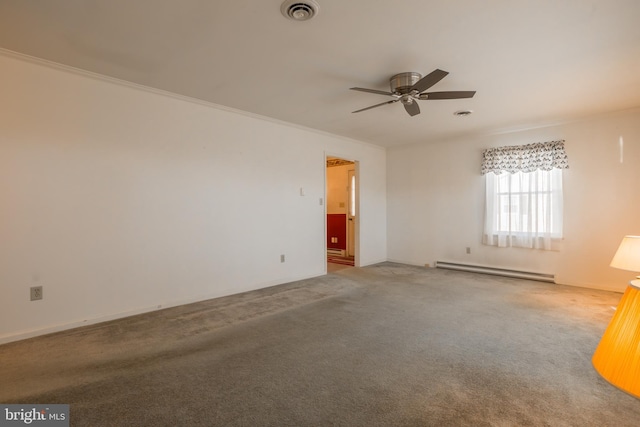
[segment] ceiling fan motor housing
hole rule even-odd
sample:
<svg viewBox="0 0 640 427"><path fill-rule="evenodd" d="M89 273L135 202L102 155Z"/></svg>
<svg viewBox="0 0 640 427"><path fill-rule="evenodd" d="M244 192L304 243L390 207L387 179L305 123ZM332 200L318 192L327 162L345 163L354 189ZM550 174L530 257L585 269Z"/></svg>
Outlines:
<svg viewBox="0 0 640 427"><path fill-rule="evenodd" d="M416 72L405 72L394 75L390 79L390 87L392 93L401 95L403 94L407 94L410 92L410 88L422 78L422 75Z"/></svg>

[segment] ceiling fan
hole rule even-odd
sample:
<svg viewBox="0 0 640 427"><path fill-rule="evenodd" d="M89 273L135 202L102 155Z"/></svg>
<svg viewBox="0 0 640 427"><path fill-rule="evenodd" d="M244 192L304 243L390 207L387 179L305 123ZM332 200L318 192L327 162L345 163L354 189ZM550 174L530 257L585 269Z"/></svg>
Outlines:
<svg viewBox="0 0 640 427"><path fill-rule="evenodd" d="M424 92L428 89L440 81L449 73L440 69L436 69L424 77L420 74L416 72L406 72L397 74L390 78L390 82L391 92L355 87L349 89L354 90L382 95L393 96L393 100L367 107L353 112L356 113L400 101L409 115L414 116L421 113L418 105L417 100L433 100L471 98L475 95L476 91L458 91Z"/></svg>

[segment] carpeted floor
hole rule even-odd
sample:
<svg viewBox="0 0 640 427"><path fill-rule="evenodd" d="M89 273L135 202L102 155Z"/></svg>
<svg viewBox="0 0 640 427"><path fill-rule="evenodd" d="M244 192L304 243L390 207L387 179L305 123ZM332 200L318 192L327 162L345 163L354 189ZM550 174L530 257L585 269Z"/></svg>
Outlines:
<svg viewBox="0 0 640 427"><path fill-rule="evenodd" d="M202 302L0 346L0 403L70 403L72 426L637 426L640 419L640 401L608 384L592 368L590 358L622 294L458 272L385 263L370 267L340 269L325 276L225 298Z"/></svg>

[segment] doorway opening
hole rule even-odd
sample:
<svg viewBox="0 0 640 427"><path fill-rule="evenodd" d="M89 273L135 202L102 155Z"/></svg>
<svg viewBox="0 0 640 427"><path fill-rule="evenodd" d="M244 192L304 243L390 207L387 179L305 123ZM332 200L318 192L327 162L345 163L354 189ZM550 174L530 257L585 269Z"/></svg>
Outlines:
<svg viewBox="0 0 640 427"><path fill-rule="evenodd" d="M335 270L337 266L356 266L357 247L358 219L359 215L358 208L358 192L357 163L353 161L330 156L326 156L326 232L327 266L328 270Z"/></svg>

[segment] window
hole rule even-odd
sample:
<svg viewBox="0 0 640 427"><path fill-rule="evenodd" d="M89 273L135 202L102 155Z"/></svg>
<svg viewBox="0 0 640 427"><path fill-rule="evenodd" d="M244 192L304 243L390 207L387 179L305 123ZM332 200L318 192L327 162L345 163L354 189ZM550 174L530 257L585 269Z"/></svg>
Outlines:
<svg viewBox="0 0 640 427"><path fill-rule="evenodd" d="M568 167L563 141L557 141L550 143L542 143L485 150L484 154L483 169L486 179L486 194L485 225L482 243L503 247L511 246L552 250L557 250L559 242L562 238L563 199L562 194L562 170Z"/></svg>
<svg viewBox="0 0 640 427"><path fill-rule="evenodd" d="M555 246L551 239L562 239L562 172L559 168L548 171L505 173L497 175L493 172L486 174L486 218L484 243L499 246L514 246L549 249Z"/></svg>

